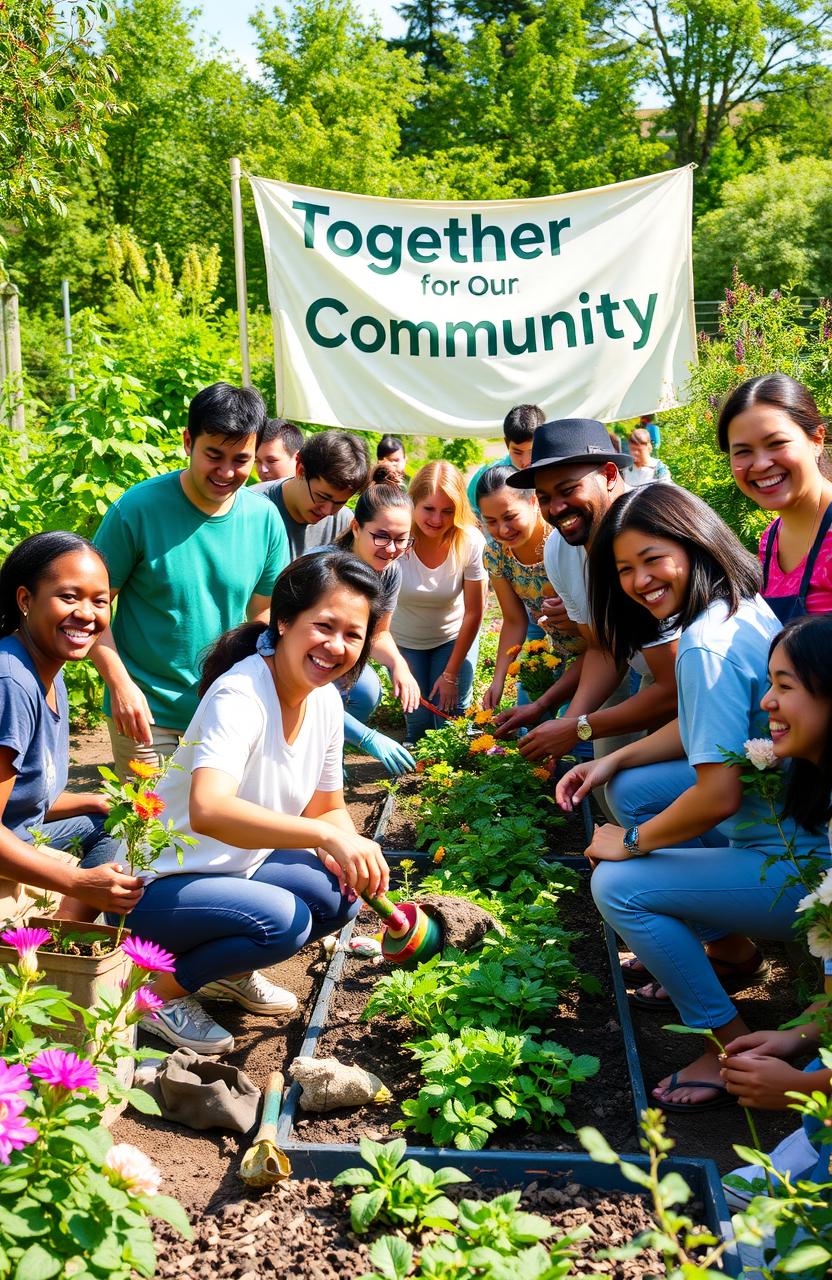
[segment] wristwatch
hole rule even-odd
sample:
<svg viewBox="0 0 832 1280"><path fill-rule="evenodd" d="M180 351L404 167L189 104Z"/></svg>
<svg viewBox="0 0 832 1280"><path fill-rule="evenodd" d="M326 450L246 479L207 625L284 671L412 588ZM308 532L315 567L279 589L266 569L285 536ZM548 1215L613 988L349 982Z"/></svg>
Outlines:
<svg viewBox="0 0 832 1280"><path fill-rule="evenodd" d="M593 731L588 719L587 715L583 714L578 716L576 730L578 738L582 741L588 741L592 739Z"/></svg>
<svg viewBox="0 0 832 1280"><path fill-rule="evenodd" d="M639 827L635 825L627 830L623 837L623 844L626 851L637 856L643 856L644 852L639 849Z"/></svg>

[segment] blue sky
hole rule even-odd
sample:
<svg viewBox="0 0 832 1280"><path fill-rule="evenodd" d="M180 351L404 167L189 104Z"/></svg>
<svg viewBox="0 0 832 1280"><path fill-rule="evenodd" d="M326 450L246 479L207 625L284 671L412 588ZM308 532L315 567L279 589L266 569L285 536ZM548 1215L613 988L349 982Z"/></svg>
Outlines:
<svg viewBox="0 0 832 1280"><path fill-rule="evenodd" d="M201 15L196 26L206 37L217 37L222 45L231 53L237 56L250 72L256 72L256 60L252 29L248 24L248 18L258 7L264 7L267 12L271 12L271 4L262 0L200 0ZM392 0L358 0L358 7L367 15L376 14L380 20L383 34L389 37L397 36L403 33L404 26L394 9Z"/></svg>

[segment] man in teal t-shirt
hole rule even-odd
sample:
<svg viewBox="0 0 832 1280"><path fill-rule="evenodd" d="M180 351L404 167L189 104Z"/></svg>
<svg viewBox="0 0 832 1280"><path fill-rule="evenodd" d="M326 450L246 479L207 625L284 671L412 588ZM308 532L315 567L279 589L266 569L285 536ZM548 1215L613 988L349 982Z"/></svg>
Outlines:
<svg viewBox="0 0 832 1280"><path fill-rule="evenodd" d="M206 649L225 631L250 618L267 620L273 583L289 560L287 535L275 507L244 488L266 420L265 405L257 390L218 383L200 391L191 403L183 438L188 468L150 478L128 489L107 512L93 540L108 562L112 594L119 599L112 626L95 648L94 661L107 686L105 706L117 773L125 777L130 758L155 763L174 751L197 706L200 661Z"/></svg>
<svg viewBox="0 0 832 1280"><path fill-rule="evenodd" d="M479 511L476 501L476 486L481 475L491 466L502 465L512 466L517 470L524 469L530 465L533 436L536 430L545 420L545 414L539 406L526 404L513 407L504 419L503 432L507 453L504 458L484 464L473 475L467 485L467 491L469 502L475 515L479 520Z"/></svg>

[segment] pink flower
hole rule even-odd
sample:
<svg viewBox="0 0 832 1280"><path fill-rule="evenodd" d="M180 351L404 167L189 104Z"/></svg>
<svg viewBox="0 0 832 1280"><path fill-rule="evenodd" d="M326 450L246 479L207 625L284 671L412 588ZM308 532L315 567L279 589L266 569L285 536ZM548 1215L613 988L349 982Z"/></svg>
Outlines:
<svg viewBox="0 0 832 1280"><path fill-rule="evenodd" d="M90 1063L71 1052L58 1049L50 1049L39 1052L29 1065L30 1073L44 1081L48 1085L70 1091L84 1088L94 1090L98 1085L98 1076L96 1068Z"/></svg>
<svg viewBox="0 0 832 1280"><path fill-rule="evenodd" d="M22 1098L8 1099L0 1102L0 1163L9 1164L12 1151L19 1150L35 1141L38 1136L37 1130L21 1117L27 1101Z"/></svg>
<svg viewBox="0 0 832 1280"><path fill-rule="evenodd" d="M164 1002L149 986L142 986L135 992L133 1009L136 1014L150 1014L153 1019L157 1017L158 1011L164 1006Z"/></svg>
<svg viewBox="0 0 832 1280"><path fill-rule="evenodd" d="M762 771L769 768L777 767L779 762L774 750L772 739L762 738L748 740L744 744L744 752L748 760L757 770Z"/></svg>
<svg viewBox="0 0 832 1280"><path fill-rule="evenodd" d="M39 970L36 955L36 949L51 939L49 929L20 927L15 929L7 930L0 936L0 940L17 950L19 957L19 967L22 977L35 978Z"/></svg>
<svg viewBox="0 0 832 1280"><path fill-rule="evenodd" d="M122 1143L111 1146L104 1160L104 1168L110 1171L112 1181L127 1191L140 1196L155 1196L158 1192L161 1181L161 1173L145 1154L131 1144Z"/></svg>
<svg viewBox="0 0 832 1280"><path fill-rule="evenodd" d="M0 1105L13 1101L19 1101L18 1096L21 1092L31 1090L31 1084L24 1066L20 1064L8 1064L0 1059Z"/></svg>
<svg viewBox="0 0 832 1280"><path fill-rule="evenodd" d="M136 967L151 972L172 973L175 969L176 961L174 956L154 943L137 938L130 937L123 940L121 947L124 952Z"/></svg>

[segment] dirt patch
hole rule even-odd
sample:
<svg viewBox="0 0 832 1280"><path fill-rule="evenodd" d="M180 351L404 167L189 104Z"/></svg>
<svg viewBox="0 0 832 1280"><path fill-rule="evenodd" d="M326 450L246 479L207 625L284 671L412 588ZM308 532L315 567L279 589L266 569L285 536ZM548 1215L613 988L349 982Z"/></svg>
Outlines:
<svg viewBox="0 0 832 1280"><path fill-rule="evenodd" d="M576 1127L587 1123L599 1128L618 1151L636 1150L633 1105L620 1029L615 1017L613 995L599 918L589 895L587 879L583 876L578 891L562 895L561 904L564 928L578 935L571 948L579 971L597 977L603 991L597 996L578 988L568 993L543 1029L543 1035L576 1053L596 1055L602 1063L599 1076L576 1089L567 1114ZM394 1097L388 1104L332 1112L323 1117L298 1116L295 1136L303 1142L357 1142L360 1135L383 1141L393 1136L389 1126L401 1117L400 1101L417 1094L421 1078L403 1042L419 1036L403 1019L394 1021L379 1017L361 1023L361 1014L378 977L389 968L348 957L342 981L334 993L325 1030L318 1043L318 1053L361 1066L379 1075ZM565 1151L581 1150L575 1138L556 1127L542 1134L532 1133L523 1125L498 1130L489 1145L496 1148ZM363 931L371 925L361 913L358 928ZM409 1141L421 1143L425 1140L409 1132Z"/></svg>
<svg viewBox="0 0 832 1280"><path fill-rule="evenodd" d="M156 1234L159 1251L158 1276L197 1280L258 1280L262 1277L283 1277L287 1280L349 1280L369 1270L369 1244L386 1230L382 1228L360 1239L350 1231L348 1209L349 1195L320 1180L288 1182L268 1191L217 1205L215 1211L194 1223L195 1239L186 1243L165 1227ZM594 1258L595 1251L623 1244L652 1225L641 1198L625 1193L594 1192L569 1183L564 1189L533 1182L525 1189L520 1208L550 1219L558 1236L586 1223L591 1235L578 1246L574 1275L604 1275L613 1280L638 1280L646 1274L663 1274L660 1261L653 1252L624 1262ZM469 1186L447 1189L453 1198L486 1199L499 1192Z"/></svg>
<svg viewBox="0 0 832 1280"><path fill-rule="evenodd" d="M447 895L416 894L416 899L427 915L437 920L442 929L443 945L465 951L476 946L490 930L496 927L496 921L488 912L468 900Z"/></svg>

